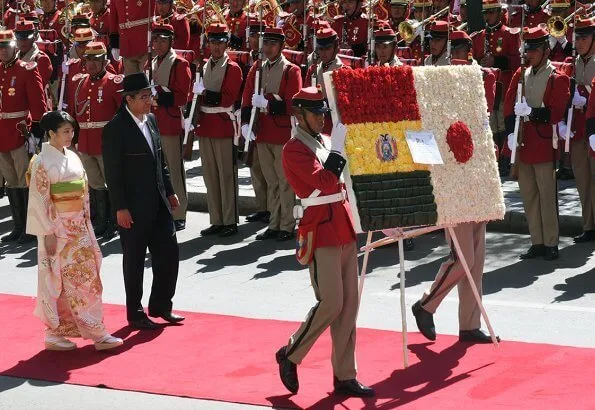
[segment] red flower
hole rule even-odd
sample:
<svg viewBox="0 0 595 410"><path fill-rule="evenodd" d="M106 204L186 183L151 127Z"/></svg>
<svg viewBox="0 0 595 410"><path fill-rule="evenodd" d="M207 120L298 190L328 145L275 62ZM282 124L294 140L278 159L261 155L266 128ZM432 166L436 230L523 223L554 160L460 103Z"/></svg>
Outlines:
<svg viewBox="0 0 595 410"><path fill-rule="evenodd" d="M452 124L447 131L446 140L450 150L454 154L455 158L458 163L466 163L473 155L474 146L471 132L467 125L463 122L459 121Z"/></svg>

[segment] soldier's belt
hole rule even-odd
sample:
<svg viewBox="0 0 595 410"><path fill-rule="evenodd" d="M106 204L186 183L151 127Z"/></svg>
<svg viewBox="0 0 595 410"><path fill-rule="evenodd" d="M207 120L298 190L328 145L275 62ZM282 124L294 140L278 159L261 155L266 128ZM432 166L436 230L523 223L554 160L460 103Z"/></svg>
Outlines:
<svg viewBox="0 0 595 410"><path fill-rule="evenodd" d="M233 106L227 107L210 107L200 106L200 111L204 113L210 114L227 113L233 113Z"/></svg>
<svg viewBox="0 0 595 410"><path fill-rule="evenodd" d="M120 23L119 26L120 29L127 29L147 24L152 21L152 18L146 18L132 21L128 21L124 23Z"/></svg>
<svg viewBox="0 0 595 410"><path fill-rule="evenodd" d="M320 205L328 204L342 201L346 199L346 192L343 190L339 193L329 195L305 198L300 200L302 206L305 207Z"/></svg>
<svg viewBox="0 0 595 410"><path fill-rule="evenodd" d="M105 122L85 122L79 123L80 130L81 129L96 129L105 127L108 123L108 121L103 121Z"/></svg>
<svg viewBox="0 0 595 410"><path fill-rule="evenodd" d="M0 120L3 119L13 119L24 118L28 116L29 115L29 111L20 111L18 112L0 112Z"/></svg>

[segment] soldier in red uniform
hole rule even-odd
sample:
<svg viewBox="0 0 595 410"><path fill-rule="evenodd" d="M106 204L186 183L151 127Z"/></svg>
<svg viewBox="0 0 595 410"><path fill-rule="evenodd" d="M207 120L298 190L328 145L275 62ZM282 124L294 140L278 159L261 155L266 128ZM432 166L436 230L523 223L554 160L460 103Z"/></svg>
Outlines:
<svg viewBox="0 0 595 410"><path fill-rule="evenodd" d="M483 0L483 12L486 28L473 35L473 57L483 67L500 69L499 81L502 85L502 93L506 94L513 74L520 65L520 56L519 52L520 44L519 36L520 30L510 28L502 24L501 20L502 10L502 5L499 0ZM503 107L502 104L495 106L489 121L495 141L501 148L505 143L507 134L504 120ZM502 159L501 172L508 174L507 166Z"/></svg>
<svg viewBox="0 0 595 410"><path fill-rule="evenodd" d="M40 28L44 30L48 30L52 29L56 31L57 34L61 36L62 28L64 24L60 22L60 12L56 9L56 0L40 0L41 10L42 8L43 13L38 16L39 20Z"/></svg>
<svg viewBox="0 0 595 410"><path fill-rule="evenodd" d="M10 208L14 225L11 233L3 237L2 242L18 241L23 244L35 238L25 233L25 226L28 198L28 191L25 179L25 175L29 162L28 149L34 153L36 141L28 136L27 145L24 132L19 129L19 124L31 130L33 137L41 138L38 122L46 110L45 98L39 98L44 94L43 83L35 62L24 62L17 59L16 39L12 30L1 30L0 35L0 127L2 134L0 141L0 173L6 181L6 193L9 198Z"/></svg>
<svg viewBox="0 0 595 410"><path fill-rule="evenodd" d="M284 174L281 161L282 146L291 138L291 122L290 109L292 96L301 89L302 83L300 68L286 60L282 52L285 37L281 28L266 28L264 34L264 54L267 59L264 63L260 80L260 90L255 90L255 77L260 65L256 64L250 69L243 93L242 102L242 134L245 138L256 139L259 159L262 171L267 183L268 191L267 197L270 220L268 228L256 236L257 240L274 239L285 241L292 238L295 225L292 209L295 202L295 195ZM248 126L252 106L259 109L258 124L255 136Z"/></svg>
<svg viewBox="0 0 595 410"><path fill-rule="evenodd" d="M382 28L374 32L375 42L375 52L377 60L377 65L390 67L403 65L401 61L395 56L396 42L396 33L390 28Z"/></svg>
<svg viewBox="0 0 595 410"><path fill-rule="evenodd" d="M177 56L175 51L172 47L174 32L173 26L153 23L152 28L152 45L155 56L151 62L154 82L157 86L157 96L153 109L159 128L165 159L168 166L173 187L180 203L173 213L175 226L178 231L185 228L186 212L188 200L186 188L186 176L182 156L182 137L184 132L183 123L183 110L188 101L192 77L188 62L184 59Z"/></svg>
<svg viewBox="0 0 595 410"><path fill-rule="evenodd" d="M107 50L104 44L100 42L89 42L86 47L84 63L86 67L85 73L79 73L72 77L69 87L68 111L77 121L80 127L77 149L87 175L90 187L95 197L95 234L108 239L114 236L115 228L110 216L110 207L105 179L105 173L102 152L102 131L105 126L114 116L122 102L120 91L123 76L106 72L106 68L109 63L107 56Z"/></svg>
<svg viewBox="0 0 595 410"><path fill-rule="evenodd" d="M16 28L17 21L22 19L26 11L31 11L35 10L36 6L34 0L26 0L23 2L14 2L10 3L10 7L7 8L4 14L4 23L5 27L12 29Z"/></svg>
<svg viewBox="0 0 595 410"><path fill-rule="evenodd" d="M540 24L546 24L550 16L548 12L541 6L543 0L526 0L524 5L525 11L525 19L524 26L531 28L536 27ZM511 14L510 19L510 27L521 28L522 13L520 9L516 8Z"/></svg>
<svg viewBox="0 0 595 410"><path fill-rule="evenodd" d="M93 29L99 34L103 35L107 35L111 32L110 23L110 13L109 9L107 5L107 0L91 0L89 2L92 12L90 19L90 24Z"/></svg>
<svg viewBox="0 0 595 410"><path fill-rule="evenodd" d="M397 33L399 24L409 18L409 0L390 0L390 24L393 30Z"/></svg>
<svg viewBox="0 0 595 410"><path fill-rule="evenodd" d="M418 36L417 34L412 42L406 45L411 49L413 59L415 59L418 64L422 64L429 50L429 46L425 35L422 31L420 27ZM414 19L419 22L428 17L431 13L432 7L431 9L432 4L431 0L414 0L412 4Z"/></svg>
<svg viewBox="0 0 595 410"><path fill-rule="evenodd" d="M18 54L18 59L25 62L33 62L37 63L37 67L42 78L44 88L48 85L51 78L53 69L51 61L48 55L39 49L35 42L38 35L33 23L22 20L17 23L15 34L17 41Z"/></svg>
<svg viewBox="0 0 595 410"><path fill-rule="evenodd" d="M242 80L241 68L227 56L226 49L231 35L224 24L216 23L210 26L208 32L208 44L211 55L203 70L201 82L196 83L193 90L201 95L199 127L195 132L199 137L204 179L207 190L207 201L211 227L201 231L201 236L217 234L221 237L227 237L237 234L238 212L237 200L238 192L236 157L234 147L239 141L239 129L234 112L234 106L241 98L240 91Z"/></svg>
<svg viewBox="0 0 595 410"><path fill-rule="evenodd" d="M288 180L301 200L301 206L296 207L296 218L299 218L297 258L300 263L309 266L311 282L318 303L310 310L306 320L290 338L288 344L280 348L276 354L281 381L292 394L298 393L299 385L297 367L323 332L331 327L333 380L335 394L339 395L363 397L374 395L374 390L361 384L356 378L355 344L356 338L356 320L358 308L358 282L357 247L352 215L345 191L342 174L346 161L343 154L346 128L343 124L336 124L330 138L321 134L324 124L324 114L329 110L322 94L316 87L306 87L293 97L293 110L298 122L293 138L283 148L283 166Z"/></svg>
<svg viewBox="0 0 595 410"><path fill-rule="evenodd" d="M522 69L518 69L513 77L505 99L505 113L506 129L508 133L508 148L513 149L515 116L523 117L529 121L521 120L523 139L520 144L516 158L518 165L518 183L528 223L532 245L528 251L521 255L521 259L542 257L546 260L558 259L558 233L557 193L555 173L555 162L559 159L558 140L554 127L565 117L567 104L570 96L569 79L565 74L558 71L549 60L549 32L542 26L525 30L524 35L528 63L525 73L524 95L521 102L515 102Z"/></svg>
<svg viewBox="0 0 595 410"><path fill-rule="evenodd" d="M231 37L229 44L229 47L234 50L247 50L246 30L248 22L248 15L244 8L246 0L230 0L229 4L229 8L224 14L227 25L230 29Z"/></svg>
<svg viewBox="0 0 595 410"><path fill-rule="evenodd" d="M174 9L173 4L173 0L157 0L155 8L155 14L157 18L156 20L160 19L165 24L171 25L174 29L173 49L187 50L189 45L190 35L190 29L189 22L184 15L177 13Z"/></svg>
<svg viewBox="0 0 595 410"><path fill-rule="evenodd" d="M124 75L143 71L148 57L148 45L146 40L149 27L152 20L155 6L155 0L121 0L110 2L110 45L112 48L112 55L115 60L119 60L121 55L123 62Z"/></svg>
<svg viewBox="0 0 595 410"><path fill-rule="evenodd" d="M587 137L594 133L595 119L592 112L592 106L595 105L595 100L592 96L592 83L595 76L595 19L576 19L576 49L577 55L574 65L575 69L574 76L576 83L576 88L572 100L572 104L574 108L570 137L571 163L582 207L583 229L582 234L574 238L574 242L581 243L595 240L595 159L589 153L589 142ZM559 124L559 133L562 138L566 138L566 121Z"/></svg>
<svg viewBox="0 0 595 410"><path fill-rule="evenodd" d="M355 57L361 57L365 55L367 51L368 33L368 20L367 16L362 10L362 4L361 0L342 0L341 4L344 14L335 17L331 27L339 34L340 43L345 42L352 50Z"/></svg>

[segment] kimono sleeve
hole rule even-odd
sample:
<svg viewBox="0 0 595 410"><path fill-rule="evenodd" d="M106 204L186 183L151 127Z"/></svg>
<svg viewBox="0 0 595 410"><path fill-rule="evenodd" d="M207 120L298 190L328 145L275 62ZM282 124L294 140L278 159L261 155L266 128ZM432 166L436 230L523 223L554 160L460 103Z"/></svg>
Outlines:
<svg viewBox="0 0 595 410"><path fill-rule="evenodd" d="M28 234L40 236L50 235L56 232L59 221L59 215L51 199L50 192L50 182L47 171L44 166L41 156L37 156L32 161L31 168L31 174L27 215L26 230Z"/></svg>

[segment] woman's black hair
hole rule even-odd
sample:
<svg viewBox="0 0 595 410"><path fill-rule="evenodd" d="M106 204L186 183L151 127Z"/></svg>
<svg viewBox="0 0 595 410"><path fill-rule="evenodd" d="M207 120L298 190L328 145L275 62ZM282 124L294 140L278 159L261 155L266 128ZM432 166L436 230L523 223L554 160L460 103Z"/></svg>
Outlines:
<svg viewBox="0 0 595 410"><path fill-rule="evenodd" d="M47 112L43 115L40 121L40 126L49 141L49 131L57 132L58 129L67 123L71 125L74 129L74 133L75 137L73 143L77 143L76 142L79 132L79 126L77 121L67 112L63 111L56 110Z"/></svg>
<svg viewBox="0 0 595 410"><path fill-rule="evenodd" d="M51 131L57 132L58 129L66 123L70 124L75 130L75 133L79 127L77 121L68 113L64 111L57 111L49 111L43 115L40 121L40 126L48 135L50 130Z"/></svg>

